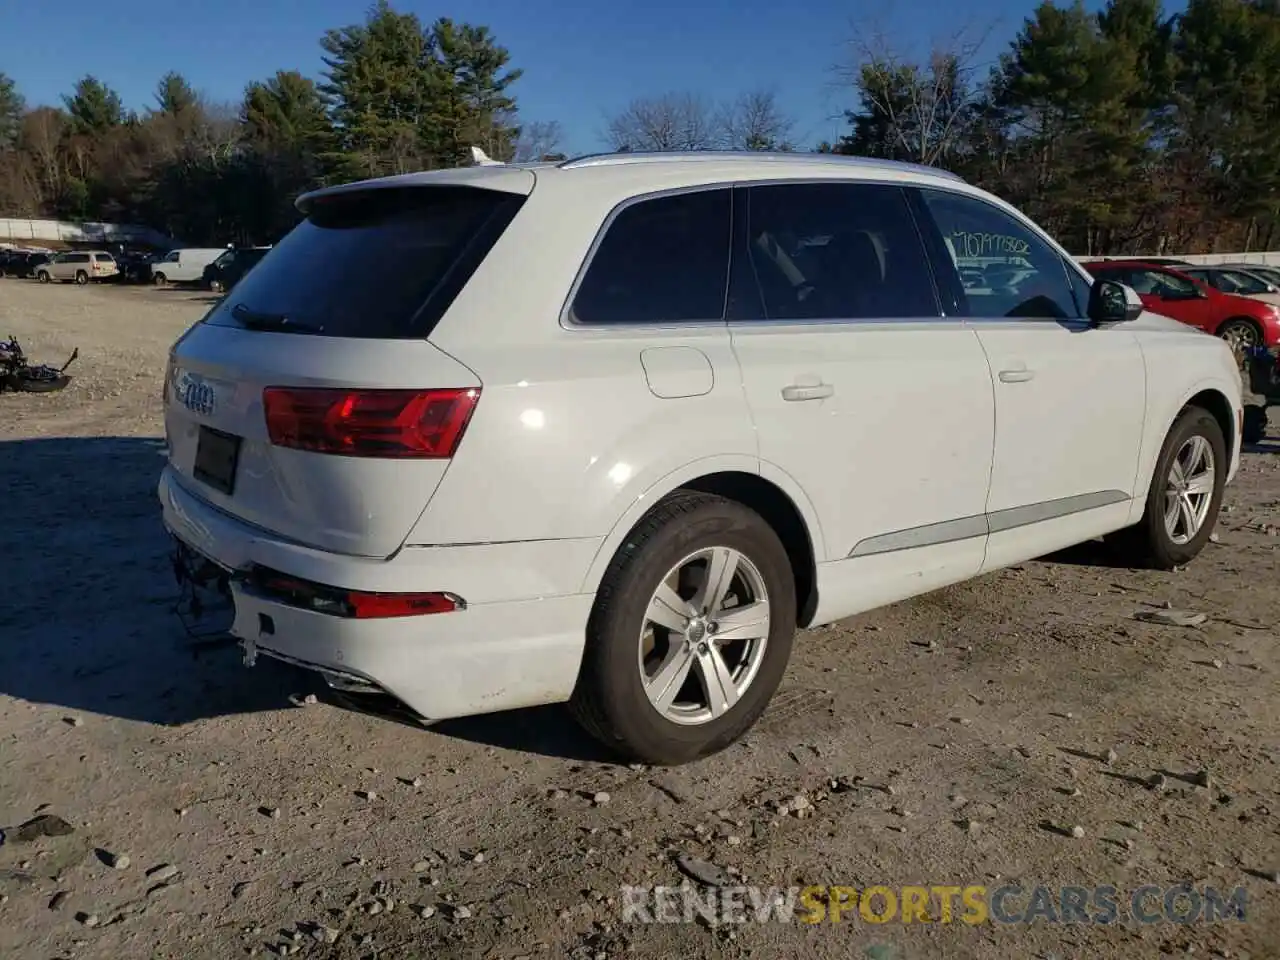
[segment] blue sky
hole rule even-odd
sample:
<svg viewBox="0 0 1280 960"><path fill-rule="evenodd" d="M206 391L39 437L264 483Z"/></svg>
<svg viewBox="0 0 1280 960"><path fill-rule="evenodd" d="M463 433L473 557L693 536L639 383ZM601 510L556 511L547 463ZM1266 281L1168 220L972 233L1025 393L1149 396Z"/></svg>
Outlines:
<svg viewBox="0 0 1280 960"><path fill-rule="evenodd" d="M393 6L429 21L443 15L490 26L526 74L514 88L525 120L559 120L566 133L565 149L572 153L600 149L603 120L635 97L691 89L721 100L752 89L771 89L794 120L796 141L806 146L841 134L840 110L851 103L848 85L840 83L838 66L849 61L855 26L886 35L896 50L920 52L963 31L974 40L987 36L980 59L993 60L1020 28L1036 0L912 0L894 5L890 0L683 0L556 0L471 0L451 6L411 0L393 0ZM0 70L12 76L30 104L57 103L78 77L91 72L120 92L129 108L151 106L156 80L170 68L182 72L196 88L217 100L238 100L245 84L281 69L296 69L315 77L322 69L318 40L325 29L363 20L368 0L203 0L163 5L163 16L117 3L80 3L52 29L39 5L0 0Z"/></svg>

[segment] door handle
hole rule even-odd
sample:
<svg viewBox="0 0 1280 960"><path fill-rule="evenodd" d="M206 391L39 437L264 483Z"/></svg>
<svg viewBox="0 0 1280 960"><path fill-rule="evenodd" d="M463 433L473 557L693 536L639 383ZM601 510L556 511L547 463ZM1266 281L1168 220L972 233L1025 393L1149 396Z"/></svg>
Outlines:
<svg viewBox="0 0 1280 960"><path fill-rule="evenodd" d="M1023 368L1018 369L1004 370L999 372L999 378L1002 382L1011 383L1027 382L1033 379L1035 375L1034 371Z"/></svg>
<svg viewBox="0 0 1280 960"><path fill-rule="evenodd" d="M783 399L787 401L802 401L827 398L834 395L834 387L828 384L800 385L793 384L785 387L781 391Z"/></svg>

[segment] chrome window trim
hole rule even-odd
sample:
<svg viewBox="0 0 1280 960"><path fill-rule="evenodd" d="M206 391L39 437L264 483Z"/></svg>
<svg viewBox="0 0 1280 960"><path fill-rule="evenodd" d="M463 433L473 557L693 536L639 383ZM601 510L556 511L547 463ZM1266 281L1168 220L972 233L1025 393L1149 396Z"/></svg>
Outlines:
<svg viewBox="0 0 1280 960"><path fill-rule="evenodd" d="M727 323L728 328L735 330L768 330L772 328L794 332L796 327L813 326L856 326L917 325L923 327L962 327L970 325L964 317L938 315L940 316L845 318L818 318L794 320L777 319L761 320L734 320Z"/></svg>

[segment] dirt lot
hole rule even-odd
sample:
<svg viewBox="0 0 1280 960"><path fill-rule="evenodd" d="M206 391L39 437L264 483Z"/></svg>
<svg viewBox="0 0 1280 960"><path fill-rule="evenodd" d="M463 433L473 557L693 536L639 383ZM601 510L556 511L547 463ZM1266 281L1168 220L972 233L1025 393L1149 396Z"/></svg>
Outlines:
<svg viewBox="0 0 1280 960"><path fill-rule="evenodd" d="M153 492L163 453L159 395L166 348L208 305L199 295L168 290L54 287L0 280L0 334L16 333L35 359L57 361L79 346L78 380L60 396L0 396L0 583L0 825L54 812L76 826L72 835L0 846L0 958L224 958L257 953L333 957L639 957L1098 958L1178 955L1280 957L1280 657L1275 626L1280 619L1280 443L1247 453L1214 543L1189 569L1164 575L1112 567L1098 550L1082 549L803 635L777 701L747 742L701 764L666 772L627 767L602 756L557 707L451 723L428 730L334 705L308 676L269 662L245 671L234 647L191 640L171 612L176 595ZM680 884L678 854L713 863L761 886L1021 885L1003 909L1017 917L1035 886L1117 887L1121 918L1113 925L1065 923L866 922L853 907L839 923L643 923L624 917L622 885ZM1143 884L1246 891L1246 920L1133 923L1127 898ZM1147 623L1134 615L1166 605L1209 615L1196 629Z"/></svg>

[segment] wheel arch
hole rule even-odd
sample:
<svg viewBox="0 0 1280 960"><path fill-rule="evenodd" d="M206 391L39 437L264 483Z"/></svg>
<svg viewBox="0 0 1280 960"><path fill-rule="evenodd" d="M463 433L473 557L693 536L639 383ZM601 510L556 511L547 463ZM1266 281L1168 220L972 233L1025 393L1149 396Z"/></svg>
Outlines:
<svg viewBox="0 0 1280 960"><path fill-rule="evenodd" d="M822 536L812 504L802 490L786 473L768 464L763 471L753 471L737 465L699 462L669 474L649 487L619 518L597 552L582 586L583 593L595 593L609 564L628 536L653 508L675 493L689 491L714 494L739 503L758 513L778 534L790 559L796 586L798 626L807 626L817 608L817 562L824 556Z"/></svg>
<svg viewBox="0 0 1280 960"><path fill-rule="evenodd" d="M1218 423L1222 431L1226 447L1227 461L1231 462L1235 454L1235 447L1238 440L1235 410L1227 397L1220 391L1211 387L1197 392L1185 400L1166 430L1166 435L1180 416L1189 408L1200 408L1211 414Z"/></svg>
<svg viewBox="0 0 1280 960"><path fill-rule="evenodd" d="M1137 524L1143 513L1160 453L1173 426L1186 410L1193 407L1204 410L1214 417L1222 430L1226 446L1228 470L1234 461L1239 443L1235 404L1230 400L1231 388L1222 377L1200 378L1177 393L1171 391L1161 397L1149 398L1149 425L1143 441L1143 451L1139 462L1130 521Z"/></svg>

